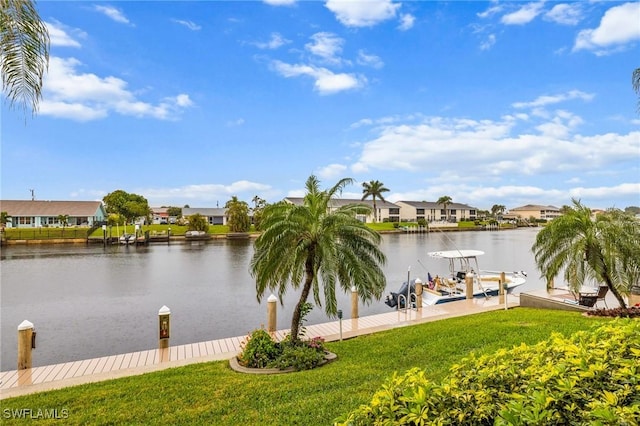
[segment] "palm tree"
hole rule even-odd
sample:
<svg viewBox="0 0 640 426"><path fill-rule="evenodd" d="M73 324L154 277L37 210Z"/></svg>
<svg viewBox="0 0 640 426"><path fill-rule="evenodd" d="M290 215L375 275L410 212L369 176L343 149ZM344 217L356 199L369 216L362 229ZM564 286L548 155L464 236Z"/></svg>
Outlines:
<svg viewBox="0 0 640 426"><path fill-rule="evenodd" d="M374 222L378 222L377 210L376 203L376 198L377 198L384 202L385 200L382 194L383 192L387 192L390 190L385 187L383 183L376 180L371 180L373 181L363 183L363 194L362 201L369 197L372 197L374 214Z"/></svg>
<svg viewBox="0 0 640 426"><path fill-rule="evenodd" d="M449 206L452 202L452 198L448 196L441 196L436 202L436 204L442 205L445 212L446 218L448 222L449 216L449 211L447 210L447 206Z"/></svg>
<svg viewBox="0 0 640 426"><path fill-rule="evenodd" d="M330 317L337 314L336 283L345 291L355 286L361 299L366 302L380 298L386 286L386 279L381 267L387 261L379 246L381 236L356 218L356 214L369 214L371 209L361 204L349 204L334 210L329 209L332 200L346 185L354 183L352 179L346 178L341 180L328 190L321 191L316 177L312 175L307 179L305 196L301 205L281 202L265 207L262 223L263 232L254 243L255 250L250 265L251 275L256 278L257 297L260 302L267 290L277 291L280 301L288 288L301 289L300 298L293 312L291 326L291 339L298 343L303 308L312 291L316 305L321 306L321 295L324 295L325 311Z"/></svg>
<svg viewBox="0 0 640 426"><path fill-rule="evenodd" d="M593 280L606 284L617 299L621 307L627 307L623 295L628 294L632 286L637 283L640 266L640 224L631 216L619 210L612 209L593 218L590 209L584 206L579 201L573 200L573 207L562 216L554 219L539 232L532 248L538 268L548 283L564 269L564 277L571 289L577 292L586 281Z"/></svg>
<svg viewBox="0 0 640 426"><path fill-rule="evenodd" d="M245 232L249 231L251 225L249 215L249 207L247 203L239 200L237 196L233 196L225 205L226 212L229 228L231 232Z"/></svg>
<svg viewBox="0 0 640 426"><path fill-rule="evenodd" d="M39 102L42 96L42 87L44 73L48 67L50 38L47 28L40 18L33 1L29 0L0 0L0 21L1 25L0 40L0 69L2 76L3 90L10 102L12 108L16 102L20 103L25 111L30 107L33 113L37 112Z"/></svg>
<svg viewBox="0 0 640 426"><path fill-rule="evenodd" d="M496 217L502 214L503 214L506 209L507 208L503 205L500 205L496 204L492 206L491 211L491 215L494 217Z"/></svg>

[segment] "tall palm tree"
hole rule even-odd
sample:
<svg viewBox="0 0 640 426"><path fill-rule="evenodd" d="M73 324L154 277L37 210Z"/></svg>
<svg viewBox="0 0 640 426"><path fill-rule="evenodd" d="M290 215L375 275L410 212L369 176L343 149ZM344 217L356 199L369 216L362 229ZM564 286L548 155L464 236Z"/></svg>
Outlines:
<svg viewBox="0 0 640 426"><path fill-rule="evenodd" d="M436 202L436 204L442 205L444 210L445 210L445 215L448 222L449 219L449 212L447 208L452 202L452 198L449 196L441 196Z"/></svg>
<svg viewBox="0 0 640 426"><path fill-rule="evenodd" d="M376 180L371 180L369 183L365 182L362 184L363 188L363 194L362 201L371 196L373 202L374 218L374 222L378 222L376 199L377 198L384 202L385 200L382 194L383 192L387 192L390 190L385 187L383 183Z"/></svg>
<svg viewBox="0 0 640 426"><path fill-rule="evenodd" d="M337 315L336 283L345 291L355 286L361 299L366 302L380 298L386 286L386 279L381 267L387 259L379 248L381 236L358 220L355 215L370 213L370 208L359 204L349 204L334 210L329 209L331 201L346 185L354 183L352 179L346 178L341 180L328 190L320 190L317 178L312 175L307 179L305 196L301 205L282 202L265 206L262 222L262 233L253 244L255 249L250 266L251 275L256 279L257 296L260 301L267 290L277 291L280 301L288 288L301 289L299 300L293 312L291 324L291 339L298 343L303 307L312 291L316 305L321 306L321 295L324 295L325 311L329 316Z"/></svg>
<svg viewBox="0 0 640 426"><path fill-rule="evenodd" d="M29 106L36 114L42 94L42 86L44 73L48 67L50 38L46 25L40 18L35 6L35 2L30 0L0 0L0 69L2 76L3 91L9 100L12 108L17 101L25 112Z"/></svg>
<svg viewBox="0 0 640 426"><path fill-rule="evenodd" d="M554 219L537 234L536 240L532 248L538 268L548 283L564 269L564 278L569 286L576 292L586 281L593 280L606 284L617 299L621 307L627 307L623 295L629 293L631 286L637 283L640 266L640 223L631 216L619 210L609 210L592 218L591 210L573 199L573 207L562 216Z"/></svg>

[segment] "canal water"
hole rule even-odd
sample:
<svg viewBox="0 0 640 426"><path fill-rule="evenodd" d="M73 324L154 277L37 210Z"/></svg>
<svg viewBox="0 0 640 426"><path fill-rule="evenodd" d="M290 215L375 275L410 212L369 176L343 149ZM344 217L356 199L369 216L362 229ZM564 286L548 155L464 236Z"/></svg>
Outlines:
<svg viewBox="0 0 640 426"><path fill-rule="evenodd" d="M164 304L171 309L171 345L176 345L244 335L266 323L266 297L260 302L256 299L255 284L249 273L249 264L253 251L253 240L224 240L151 245L146 247L87 245L52 245L8 246L2 248L0 266L0 328L1 354L0 367L2 371L15 369L17 360L17 327L24 319L33 322L37 335L36 348L33 354L33 365L38 366L157 348L159 310ZM396 291L408 276L426 278L427 270L433 275L446 273L447 264L427 257L426 252L449 249L479 249L487 253L479 259L481 269L513 271L525 270L529 278L520 291L541 289L545 287L536 268L531 250L537 229L521 229L504 231L434 232L427 234L384 234L382 248L386 256L387 292ZM292 310L298 298L298 292L289 290L277 312L279 329L289 328ZM361 316L390 311L382 300L358 308ZM350 317L350 293L339 293L338 304L346 319ZM309 315L307 325L329 321L321 308L316 307Z"/></svg>

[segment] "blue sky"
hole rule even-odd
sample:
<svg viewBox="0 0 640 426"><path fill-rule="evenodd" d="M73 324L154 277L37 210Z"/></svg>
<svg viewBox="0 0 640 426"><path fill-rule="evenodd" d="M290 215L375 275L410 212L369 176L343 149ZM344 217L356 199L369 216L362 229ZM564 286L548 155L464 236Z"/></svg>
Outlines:
<svg viewBox="0 0 640 426"><path fill-rule="evenodd" d="M562 207L576 197L592 208L640 206L640 117L638 99L631 86L632 71L640 66L640 2L591 2L283 1L109 2L40 0L36 5L51 34L51 56L39 113L33 119L2 105L2 199L30 199L32 188L38 200L97 200L117 189L144 195L152 206L169 205L199 207L221 206L234 195L248 203L256 194L270 202L304 194L304 181L314 173L327 188L345 176L358 181L343 193L344 198L361 198L363 181L380 180L389 190L387 200L435 201L441 196L485 210L498 203L510 208L532 203Z"/></svg>

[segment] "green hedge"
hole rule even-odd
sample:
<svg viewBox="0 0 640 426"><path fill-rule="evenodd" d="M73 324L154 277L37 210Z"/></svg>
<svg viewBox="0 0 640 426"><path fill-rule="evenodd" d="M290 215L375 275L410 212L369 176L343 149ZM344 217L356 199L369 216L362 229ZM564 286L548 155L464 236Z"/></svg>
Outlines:
<svg viewBox="0 0 640 426"><path fill-rule="evenodd" d="M616 321L589 331L579 332L568 338L556 333L547 340L532 346L523 344L508 350L499 350L495 354L478 356L472 354L451 368L449 376L439 384L431 382L420 369L411 369L403 375L396 375L374 394L371 402L336 420L339 425L370 425L377 424L412 425L416 424L437 425L638 425L640 417L640 321L627 319Z"/></svg>

